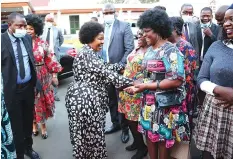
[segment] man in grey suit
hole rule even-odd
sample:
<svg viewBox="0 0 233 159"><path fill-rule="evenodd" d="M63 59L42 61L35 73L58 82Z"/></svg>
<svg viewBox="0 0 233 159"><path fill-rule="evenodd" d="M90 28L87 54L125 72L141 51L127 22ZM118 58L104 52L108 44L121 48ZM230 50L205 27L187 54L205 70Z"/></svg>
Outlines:
<svg viewBox="0 0 233 159"><path fill-rule="evenodd" d="M42 35L42 39L45 41L47 41L49 45L49 49L54 52L58 61L60 61L60 56L59 51L60 53L60 47L63 43L64 42L64 38L61 31L57 28L58 27L53 26L54 21L54 17L50 14L47 14L45 18L45 24L44 31ZM57 89L58 88L54 87L54 93L55 99L56 101L60 101L59 97L57 95ZM53 74L53 76L57 77L57 74Z"/></svg>
<svg viewBox="0 0 233 159"><path fill-rule="evenodd" d="M127 61L127 56L133 51L134 47L134 39L132 31L130 27L129 23L123 22L116 19L115 10L115 8L113 4L106 4L103 9L104 19L105 35L104 44L102 54L102 58L108 63L113 63L111 64L117 63L123 65L121 66L125 66ZM109 134L117 131L120 130L120 125L122 129L122 132L121 139L123 143L127 143L129 139L129 129L124 115L120 113L118 113L118 93L113 85L110 85L108 90L109 98L109 103L112 125L112 126L105 131L105 134ZM121 124L118 123L120 122Z"/></svg>

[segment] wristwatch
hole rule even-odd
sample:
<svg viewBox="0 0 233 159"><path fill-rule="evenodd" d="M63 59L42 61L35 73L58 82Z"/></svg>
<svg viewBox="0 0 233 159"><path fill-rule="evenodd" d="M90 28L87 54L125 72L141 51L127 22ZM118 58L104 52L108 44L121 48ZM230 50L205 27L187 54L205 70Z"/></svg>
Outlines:
<svg viewBox="0 0 233 159"><path fill-rule="evenodd" d="M157 89L160 89L160 85L159 87L160 84L160 81L158 80L156 81L157 85Z"/></svg>

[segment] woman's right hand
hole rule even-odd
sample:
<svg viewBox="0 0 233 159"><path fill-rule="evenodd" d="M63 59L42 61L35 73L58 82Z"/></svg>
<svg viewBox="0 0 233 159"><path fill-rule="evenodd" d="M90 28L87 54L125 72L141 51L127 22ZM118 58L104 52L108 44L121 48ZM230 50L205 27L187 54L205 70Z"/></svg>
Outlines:
<svg viewBox="0 0 233 159"><path fill-rule="evenodd" d="M216 97L216 99L222 100L224 101L223 104L226 104L226 107L232 106L233 104L233 88L227 87L217 86L216 88L215 86L214 93Z"/></svg>

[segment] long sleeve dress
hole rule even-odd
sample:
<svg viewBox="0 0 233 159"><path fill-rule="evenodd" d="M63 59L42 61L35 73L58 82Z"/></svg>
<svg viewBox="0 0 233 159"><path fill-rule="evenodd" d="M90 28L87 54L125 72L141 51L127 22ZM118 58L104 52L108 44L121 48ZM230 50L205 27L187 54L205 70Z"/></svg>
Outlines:
<svg viewBox="0 0 233 159"><path fill-rule="evenodd" d="M83 47L74 61L73 65L74 79L76 80L69 85L66 97L66 106L68 114L69 122L70 137L73 148L73 156L77 159L103 159L107 157L105 140L104 131L106 112L108 108L108 101L107 84L112 83L117 87L119 87L132 84L132 80L131 80L120 75L111 70L119 70L123 68L116 65L106 65L88 45L84 45Z"/></svg>
<svg viewBox="0 0 233 159"><path fill-rule="evenodd" d="M38 123L43 123L50 117L54 117L55 105L52 82L52 73L56 73L61 72L62 68L60 64L57 60L54 54L55 53L50 52L48 48L48 44L39 38L37 38L34 43L33 52L35 60L36 69L37 75L37 81L38 79L42 86L42 91L38 94L36 95L35 100L35 109L34 120Z"/></svg>

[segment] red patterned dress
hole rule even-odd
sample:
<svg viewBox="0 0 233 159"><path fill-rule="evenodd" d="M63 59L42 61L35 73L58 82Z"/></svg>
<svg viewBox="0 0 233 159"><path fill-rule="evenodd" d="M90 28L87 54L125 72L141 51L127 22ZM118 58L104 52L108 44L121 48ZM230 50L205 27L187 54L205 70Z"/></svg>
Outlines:
<svg viewBox="0 0 233 159"><path fill-rule="evenodd" d="M35 98L35 109L34 120L38 123L44 123L49 117L53 117L55 109L54 95L53 91L52 80L52 73L57 73L61 71L62 69L61 65L59 63L56 58L54 53L50 52L48 48L48 44L39 38L37 38L34 43L33 52L35 60L36 69L37 75L37 80L39 80L42 86L42 90Z"/></svg>

